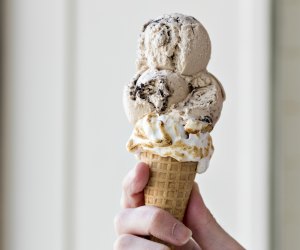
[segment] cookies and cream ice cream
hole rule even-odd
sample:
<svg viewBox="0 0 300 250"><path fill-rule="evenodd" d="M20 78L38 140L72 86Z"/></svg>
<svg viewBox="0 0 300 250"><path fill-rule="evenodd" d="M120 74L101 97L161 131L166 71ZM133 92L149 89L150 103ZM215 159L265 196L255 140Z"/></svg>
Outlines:
<svg viewBox="0 0 300 250"><path fill-rule="evenodd" d="M125 89L124 93L125 111L130 122L134 125L140 118L149 113L155 111L158 113L162 113L170 109L172 105L176 104L184 100L190 92L185 80L178 74L169 70L155 70L147 70L141 74L137 74Z"/></svg>
<svg viewBox="0 0 300 250"><path fill-rule="evenodd" d="M214 127L220 116L225 95L221 84L206 68L210 58L211 50L210 40L207 32L201 23L192 17L179 14L170 14L151 20L144 25L140 35L137 62L137 72L130 83L125 86L123 99L125 111L129 120L134 126L133 132L127 144L127 150L138 155L143 152L149 152L164 157L171 157L180 162L198 162L197 172L204 172L207 168L213 152L213 146L210 132Z"/></svg>
<svg viewBox="0 0 300 250"><path fill-rule="evenodd" d="M193 17L180 14L169 14L150 21L145 24L140 35L137 65L138 72L149 68L166 69L175 71L183 75L193 75L201 71L205 70L210 58L211 50L211 43L207 32L203 25Z"/></svg>

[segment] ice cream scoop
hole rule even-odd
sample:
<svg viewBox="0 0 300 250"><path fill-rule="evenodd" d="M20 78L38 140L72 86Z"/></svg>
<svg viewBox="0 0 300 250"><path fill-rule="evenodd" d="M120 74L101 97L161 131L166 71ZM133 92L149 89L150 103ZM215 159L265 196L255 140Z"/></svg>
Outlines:
<svg viewBox="0 0 300 250"><path fill-rule="evenodd" d="M146 23L143 28L139 41L139 46L137 64L138 71L143 71L149 68L164 69L175 71L183 75L193 75L201 71L205 70L210 58L211 50L211 43L207 31L199 21L192 17L179 14L172 14L159 17Z"/></svg>
<svg viewBox="0 0 300 250"><path fill-rule="evenodd" d="M169 70L147 70L141 74L137 74L129 84L125 86L123 98L125 111L130 122L134 124L145 115L153 111L160 113L166 112L171 106L184 100L189 95L189 87L186 81L178 74Z"/></svg>
<svg viewBox="0 0 300 250"><path fill-rule="evenodd" d="M175 109L180 110L182 118L186 121L188 121L191 119L200 121L204 123L209 123L210 127L209 132L213 129L219 118L221 114L223 103L226 97L224 90L222 86L215 76L205 71L198 74L191 79L190 80L191 91L187 97L183 102L179 102Z"/></svg>

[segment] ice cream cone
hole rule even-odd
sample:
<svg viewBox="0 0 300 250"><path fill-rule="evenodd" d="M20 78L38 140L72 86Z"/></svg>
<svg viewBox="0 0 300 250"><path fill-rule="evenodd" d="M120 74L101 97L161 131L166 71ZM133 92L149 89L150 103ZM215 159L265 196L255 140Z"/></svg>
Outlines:
<svg viewBox="0 0 300 250"><path fill-rule="evenodd" d="M146 152L140 154L140 160L148 164L150 168L150 177L147 185L144 191L145 201L145 205L152 205L163 209L169 212L178 220L182 221L184 216L187 205L193 185L197 168L197 162L180 162L170 157L163 157L150 153ZM158 242L163 242L152 236L151 240ZM175 249L172 246L168 245L171 249Z"/></svg>

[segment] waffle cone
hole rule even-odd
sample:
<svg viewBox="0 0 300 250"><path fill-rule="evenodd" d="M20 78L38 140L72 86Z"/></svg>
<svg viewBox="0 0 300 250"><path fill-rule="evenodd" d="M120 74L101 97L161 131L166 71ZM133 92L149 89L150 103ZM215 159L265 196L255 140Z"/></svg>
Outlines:
<svg viewBox="0 0 300 250"><path fill-rule="evenodd" d="M155 206L163 209L167 211L177 219L182 221L184 216L187 205L193 185L197 168L197 162L180 162L170 157L163 157L150 153L146 152L140 154L140 160L148 164L150 168L150 177L147 185L144 191L145 200L145 204ZM162 243L162 241L156 238L151 236L151 240ZM175 249L172 246L168 245L171 249Z"/></svg>

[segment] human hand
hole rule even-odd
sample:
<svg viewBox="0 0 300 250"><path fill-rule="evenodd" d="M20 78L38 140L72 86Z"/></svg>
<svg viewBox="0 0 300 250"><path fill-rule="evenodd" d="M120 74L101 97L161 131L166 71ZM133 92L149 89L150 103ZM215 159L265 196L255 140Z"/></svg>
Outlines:
<svg viewBox="0 0 300 250"><path fill-rule="evenodd" d="M114 250L119 250L128 249L133 250L137 249L162 250L170 249L165 245L148 240L146 236L152 235L164 241L179 247L175 249L193 250L200 249L210 249L214 250L225 249L235 250L244 249L240 244L224 231L214 218L205 205L199 191L198 185L195 183L193 187L183 222L177 220L167 212L161 209L151 206L145 206L144 201L144 195L143 191L149 179L149 167L144 163L139 163L125 178L123 182L123 191L121 201L122 209L115 219L115 227L118 237L114 245Z"/></svg>

